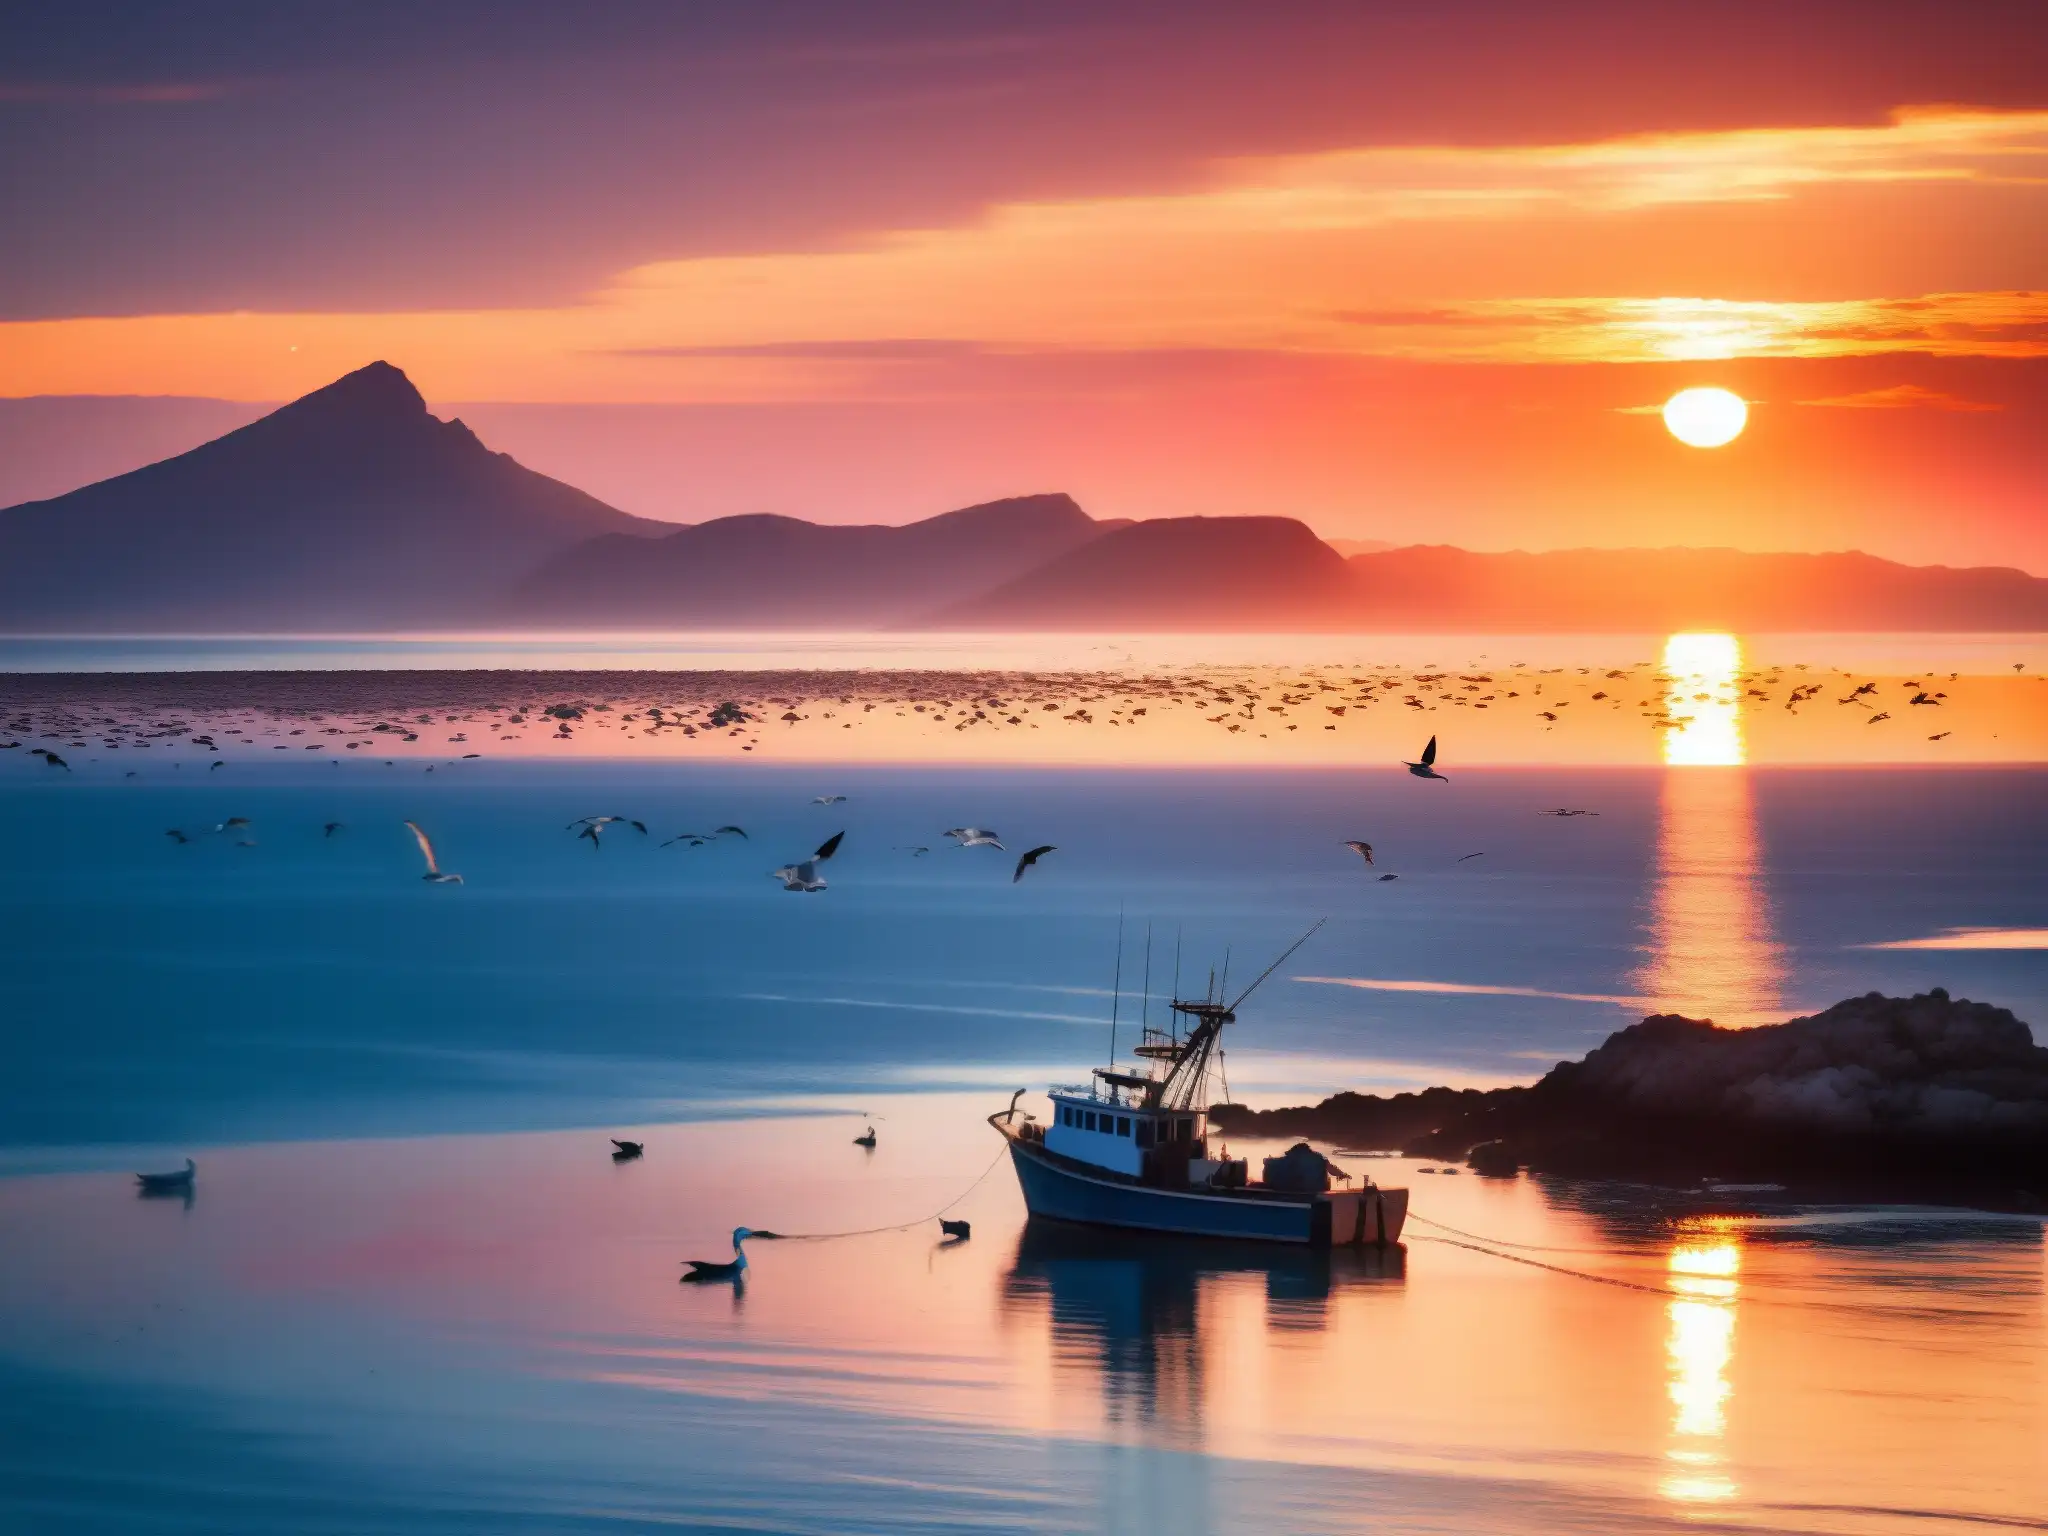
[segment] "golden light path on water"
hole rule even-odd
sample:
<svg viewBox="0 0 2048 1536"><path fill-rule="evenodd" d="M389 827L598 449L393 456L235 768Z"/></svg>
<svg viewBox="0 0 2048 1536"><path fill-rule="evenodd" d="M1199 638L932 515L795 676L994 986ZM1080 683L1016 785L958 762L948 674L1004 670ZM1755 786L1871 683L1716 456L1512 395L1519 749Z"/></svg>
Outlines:
<svg viewBox="0 0 2048 1536"><path fill-rule="evenodd" d="M1742 647L1734 634L1698 633L1669 636L1661 670L1667 719L1656 865L1645 963L1639 973L1640 990L1661 1011L1708 1018L1731 1027L1781 1020L1782 953L1772 932L1742 719Z"/></svg>
<svg viewBox="0 0 2048 1536"><path fill-rule="evenodd" d="M1675 1296L1667 1305L1668 1393L1673 1412L1670 1442L1666 1455L1672 1467L1659 1485L1665 1497L1684 1505L1733 1499L1740 1491L1727 1473L1723 1444L1732 1389L1728 1375L1734 1352L1740 1249L1733 1240L1681 1242L1668 1256L1669 1285Z"/></svg>

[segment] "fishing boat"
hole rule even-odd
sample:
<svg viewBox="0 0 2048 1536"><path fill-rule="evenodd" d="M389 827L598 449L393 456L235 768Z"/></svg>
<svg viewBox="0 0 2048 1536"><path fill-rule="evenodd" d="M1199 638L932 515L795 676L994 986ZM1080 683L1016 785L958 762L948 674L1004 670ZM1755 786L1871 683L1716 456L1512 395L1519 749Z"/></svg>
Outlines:
<svg viewBox="0 0 2048 1536"><path fill-rule="evenodd" d="M1052 1115L1043 1123L1017 1109L1024 1089L988 1121L1006 1140L1028 1211L1034 1217L1149 1232L1327 1247L1398 1242L1407 1214L1408 1190L1380 1188L1368 1177L1355 1182L1304 1143L1262 1162L1261 1178L1251 1179L1248 1159L1211 1154L1206 1121L1209 1076L1219 1057L1222 1030L1236 1021L1237 1008L1316 931L1312 927L1233 1000L1225 1001L1212 980L1202 999L1172 997L1167 1028L1151 1027L1148 1009L1135 1050L1137 1065L1097 1066L1086 1084L1049 1087Z"/></svg>

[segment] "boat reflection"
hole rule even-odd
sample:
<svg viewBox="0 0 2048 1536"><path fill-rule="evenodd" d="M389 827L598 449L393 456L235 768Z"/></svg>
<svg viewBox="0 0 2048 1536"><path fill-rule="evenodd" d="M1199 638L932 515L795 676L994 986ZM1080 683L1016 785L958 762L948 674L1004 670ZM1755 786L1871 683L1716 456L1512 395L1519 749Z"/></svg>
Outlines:
<svg viewBox="0 0 2048 1536"><path fill-rule="evenodd" d="M1662 667L1666 691L1665 764L1648 955L1638 975L1639 989L1658 1009L1737 1027L1778 1020L1783 976L1783 956L1773 934L1741 717L1741 646L1733 634L1678 634L1668 638Z"/></svg>
<svg viewBox="0 0 2048 1536"><path fill-rule="evenodd" d="M1739 1492L1726 1470L1727 1459L1721 1444L1726 1432L1728 1403L1733 1391L1727 1375L1733 1357L1741 1252L1733 1238L1704 1234L1674 1246L1668 1257L1669 1287L1674 1294L1667 1306L1668 1393L1674 1415L1666 1456L1672 1467L1660 1483L1660 1492L1675 1503L1692 1504L1728 1500Z"/></svg>
<svg viewBox="0 0 2048 1536"><path fill-rule="evenodd" d="M1026 1222L1002 1290L1002 1307L1011 1318L1041 1318L1049 1324L1056 1385L1099 1384L1106 1423L1143 1430L1148 1440L1190 1447L1200 1445L1210 1382L1231 1329L1220 1320L1226 1312L1237 1322L1244 1311L1224 1301L1263 1292L1263 1332L1269 1336L1319 1334L1327 1325L1332 1298L1348 1286L1402 1282L1406 1254L1402 1246L1324 1249L1222 1242L1083 1227L1035 1218Z"/></svg>

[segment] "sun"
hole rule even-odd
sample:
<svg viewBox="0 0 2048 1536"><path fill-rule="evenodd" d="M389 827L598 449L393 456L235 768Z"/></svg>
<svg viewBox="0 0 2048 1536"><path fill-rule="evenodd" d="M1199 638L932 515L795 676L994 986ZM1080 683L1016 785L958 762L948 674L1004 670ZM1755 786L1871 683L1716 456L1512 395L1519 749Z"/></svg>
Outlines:
<svg viewBox="0 0 2048 1536"><path fill-rule="evenodd" d="M1723 388L1704 386L1687 388L1676 393L1665 404L1661 413L1667 429L1684 444L1699 448L1717 448L1731 442L1745 429L1748 413L1748 405L1741 397Z"/></svg>

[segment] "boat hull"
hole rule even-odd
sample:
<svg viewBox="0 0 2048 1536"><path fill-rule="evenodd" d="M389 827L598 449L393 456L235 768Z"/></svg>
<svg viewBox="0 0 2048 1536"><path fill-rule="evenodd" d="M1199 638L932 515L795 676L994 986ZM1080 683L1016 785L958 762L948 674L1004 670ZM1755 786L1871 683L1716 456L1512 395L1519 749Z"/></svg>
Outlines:
<svg viewBox="0 0 2048 1536"><path fill-rule="evenodd" d="M1320 1247L1397 1241L1406 1207L1406 1191L1345 1191L1297 1198L1171 1190L1095 1177L1013 1136L1008 1144L1028 1211L1033 1215L1063 1221L1145 1231Z"/></svg>

